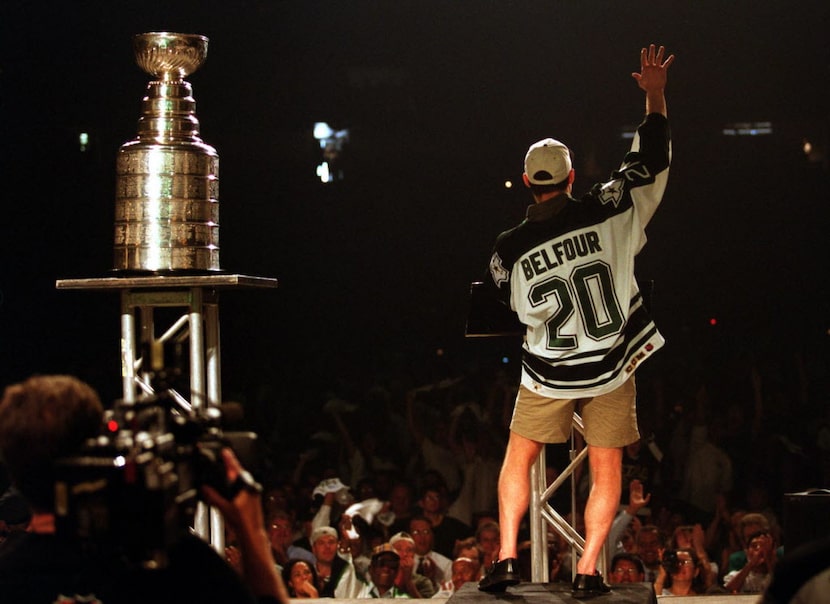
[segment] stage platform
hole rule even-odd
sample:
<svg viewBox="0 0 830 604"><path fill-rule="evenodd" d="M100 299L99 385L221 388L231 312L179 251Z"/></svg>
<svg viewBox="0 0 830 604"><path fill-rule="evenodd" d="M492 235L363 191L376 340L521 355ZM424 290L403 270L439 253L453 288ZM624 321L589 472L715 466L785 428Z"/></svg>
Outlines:
<svg viewBox="0 0 830 604"><path fill-rule="evenodd" d="M572 597L570 587L564 583L543 584L539 583L522 583L499 594L492 594L479 591L476 583L468 583L449 598L430 598L430 604L575 604L589 602L593 604L652 604L659 601L669 602L676 599L670 596L655 597L651 583L622 584L613 586L611 593L587 600L578 600ZM717 595L683 597L683 604L757 604L761 598L755 595ZM303 599L304 604L357 604L366 601L357 599L344 600L320 599L311 600Z"/></svg>
<svg viewBox="0 0 830 604"><path fill-rule="evenodd" d="M466 604L481 603L500 604L504 603L515 604L545 604L558 603L577 604L586 600L578 600L572 597L570 585L562 582L554 583L521 583L508 589L504 593L490 594L478 590L476 584L467 583L447 600L448 604ZM590 600L602 604L617 604L626 603L655 604L657 600L654 596L653 586L649 583L628 583L616 587L612 592Z"/></svg>

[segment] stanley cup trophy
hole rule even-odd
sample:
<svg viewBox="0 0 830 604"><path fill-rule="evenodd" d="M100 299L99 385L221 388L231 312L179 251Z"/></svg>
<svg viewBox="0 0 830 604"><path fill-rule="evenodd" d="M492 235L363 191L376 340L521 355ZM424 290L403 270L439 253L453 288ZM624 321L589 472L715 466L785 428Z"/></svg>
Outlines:
<svg viewBox="0 0 830 604"><path fill-rule="evenodd" d="M208 273L219 270L218 221L218 156L215 149L201 140L191 85L183 79L196 71L206 59L208 39L202 35L159 32L136 35L134 39L134 49L137 65L155 78L148 84L139 121L137 138L122 145L118 151L115 219L114 270L142 274Z"/></svg>

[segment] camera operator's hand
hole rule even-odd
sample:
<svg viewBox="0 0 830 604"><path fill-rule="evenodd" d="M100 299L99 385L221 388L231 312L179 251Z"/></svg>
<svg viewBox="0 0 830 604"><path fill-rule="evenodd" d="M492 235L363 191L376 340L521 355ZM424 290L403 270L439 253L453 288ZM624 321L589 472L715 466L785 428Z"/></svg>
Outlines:
<svg viewBox="0 0 830 604"><path fill-rule="evenodd" d="M265 529L260 492L254 489L243 488L230 501L224 498L212 487L205 485L202 489L203 499L210 505L218 509L237 536L241 557L242 566L248 585L255 595L272 597L283 603L288 603L289 599L287 591L281 577L277 571L271 552L269 539ZM231 449L225 447L222 451L222 457L226 468L228 483L233 485L245 471Z"/></svg>
<svg viewBox="0 0 830 604"><path fill-rule="evenodd" d="M234 545L227 545L225 548L225 556L228 563L241 575L245 574L242 565L241 553L238 546Z"/></svg>
<svg viewBox="0 0 830 604"><path fill-rule="evenodd" d="M251 528L261 527L264 532L264 522L262 510L260 493L247 489L242 489L230 500L224 498L212 487L205 484L202 488L202 495L208 504L219 509L227 523L236 531L246 527ZM241 475L245 471L231 449L225 447L221 452L226 471L228 485L235 485Z"/></svg>

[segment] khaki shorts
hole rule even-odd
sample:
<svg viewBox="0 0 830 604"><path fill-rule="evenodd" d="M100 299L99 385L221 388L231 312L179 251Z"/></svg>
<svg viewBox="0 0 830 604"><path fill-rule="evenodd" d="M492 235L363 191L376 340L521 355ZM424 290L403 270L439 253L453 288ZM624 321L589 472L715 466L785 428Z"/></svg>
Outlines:
<svg viewBox="0 0 830 604"><path fill-rule="evenodd" d="M581 415L585 429L585 441L590 445L609 448L626 446L639 438L636 413L636 387L633 374L626 382L611 392L590 398L576 399L555 399L542 396L523 386L519 388L509 429L524 437L540 443L564 443L570 438L574 410Z"/></svg>

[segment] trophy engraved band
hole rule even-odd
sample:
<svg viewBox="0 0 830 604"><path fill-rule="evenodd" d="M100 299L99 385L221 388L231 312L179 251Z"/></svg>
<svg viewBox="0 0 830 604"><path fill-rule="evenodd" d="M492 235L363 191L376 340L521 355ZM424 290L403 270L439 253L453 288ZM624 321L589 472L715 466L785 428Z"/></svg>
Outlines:
<svg viewBox="0 0 830 604"><path fill-rule="evenodd" d="M119 148L116 165L117 172L114 241L114 270L154 274L219 271L219 158L215 149L201 140L191 85L184 78L196 71L207 57L208 38L200 35L163 32L154 32L134 36L134 51L137 65L156 79L149 82L138 123L138 136Z"/></svg>

